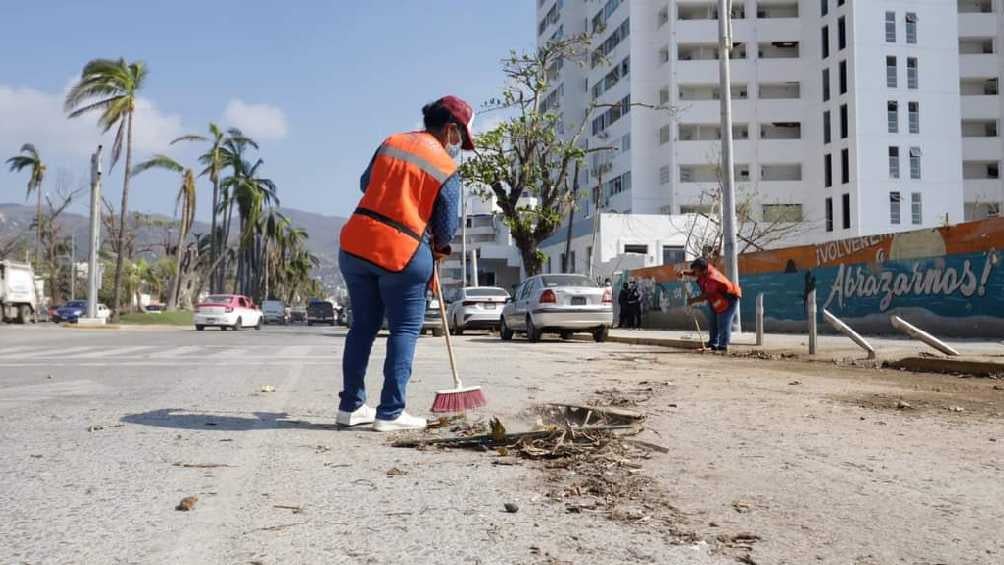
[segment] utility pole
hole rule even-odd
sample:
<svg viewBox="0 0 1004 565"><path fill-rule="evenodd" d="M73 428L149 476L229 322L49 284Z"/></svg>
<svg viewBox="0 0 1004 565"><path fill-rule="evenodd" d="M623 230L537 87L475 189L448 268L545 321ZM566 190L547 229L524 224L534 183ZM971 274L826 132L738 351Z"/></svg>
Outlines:
<svg viewBox="0 0 1004 565"><path fill-rule="evenodd" d="M723 259L726 276L739 285L736 232L735 180L734 175L732 113L730 62L732 46L731 0L719 0L719 44L721 120L722 186L722 216L721 223L723 231ZM737 307L735 322L736 328L741 328L740 312Z"/></svg>
<svg viewBox="0 0 1004 565"><path fill-rule="evenodd" d="M75 300L75 282L77 272L75 258L75 234L71 234L70 239L70 251L69 255L70 261L70 290L71 300Z"/></svg>
<svg viewBox="0 0 1004 565"><path fill-rule="evenodd" d="M99 281L97 264L100 241L100 204L101 172L101 156L102 146L99 145L96 152L91 156L91 178L89 243L88 268L87 317L93 320L97 318L97 309Z"/></svg>
<svg viewBox="0 0 1004 565"><path fill-rule="evenodd" d="M467 198L466 194L467 190L462 184L460 197L461 199L461 249L462 287L466 288L468 284L467 257Z"/></svg>

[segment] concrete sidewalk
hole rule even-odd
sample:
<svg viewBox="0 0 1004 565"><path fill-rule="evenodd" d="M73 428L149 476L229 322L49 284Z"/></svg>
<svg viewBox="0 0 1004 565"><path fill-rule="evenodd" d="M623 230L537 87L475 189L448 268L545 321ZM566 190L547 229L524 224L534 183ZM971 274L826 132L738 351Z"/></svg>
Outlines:
<svg viewBox="0 0 1004 565"><path fill-rule="evenodd" d="M949 357L919 341L893 335L864 337L876 349L877 359L868 361L867 353L843 335L819 335L817 339L817 354L808 355L808 335L772 333L765 334L763 346L755 346L755 333L746 332L734 335L730 353L734 355L761 355L767 358L791 358L812 361L829 361L845 363L873 363L877 366L886 366L921 371L961 373L983 376L1004 375L1004 342L990 338L943 340L962 354L958 357ZM610 331L609 340L613 342L692 349L699 349L708 335L704 331L699 338L696 331L615 329Z"/></svg>

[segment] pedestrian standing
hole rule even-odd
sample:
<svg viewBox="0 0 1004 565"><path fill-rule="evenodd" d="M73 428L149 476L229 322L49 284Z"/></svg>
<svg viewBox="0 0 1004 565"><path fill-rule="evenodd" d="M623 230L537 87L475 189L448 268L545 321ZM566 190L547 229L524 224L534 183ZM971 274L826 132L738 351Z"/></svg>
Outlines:
<svg viewBox="0 0 1004 565"><path fill-rule="evenodd" d="M741 289L739 285L731 281L722 273L703 258L698 258L691 263L689 271L683 271L683 275L696 277L697 283L701 290L701 295L691 298L687 302L691 305L706 301L709 305L709 340L705 346L714 351L727 351L730 344L732 326L741 296Z"/></svg>
<svg viewBox="0 0 1004 565"><path fill-rule="evenodd" d="M427 420L405 413L406 387L411 375L415 347L426 309L426 294L433 272L433 263L450 255L450 244L459 224L459 199L461 188L455 161L462 149L474 149L470 128L474 116L471 106L455 96L446 96L422 108L425 130L392 135L381 144L361 178L362 200L340 234L339 266L348 289L353 317L343 356L343 381L337 423L345 427L372 423L377 431L425 428ZM365 376L372 345L386 317L390 333L383 369L384 382L378 407L366 406Z"/></svg>
<svg viewBox="0 0 1004 565"><path fill-rule="evenodd" d="M628 321L630 318L630 307L628 302L629 292L629 286L627 282L624 282L618 294L618 303L619 311L618 328L624 328L628 326Z"/></svg>
<svg viewBox="0 0 1004 565"><path fill-rule="evenodd" d="M629 286L628 301L630 315L629 320L629 327L636 329L640 329L641 325L641 296L636 281L632 281Z"/></svg>

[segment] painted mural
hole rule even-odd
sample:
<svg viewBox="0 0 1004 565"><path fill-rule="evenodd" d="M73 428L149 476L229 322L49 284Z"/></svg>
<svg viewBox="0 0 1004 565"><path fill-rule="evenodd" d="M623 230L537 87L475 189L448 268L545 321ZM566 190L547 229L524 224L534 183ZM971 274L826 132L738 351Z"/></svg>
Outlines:
<svg viewBox="0 0 1004 565"><path fill-rule="evenodd" d="M744 295L741 307L743 327L753 329L756 294L764 293L767 331L804 331L806 322L805 300L810 289L815 288L818 308L825 308L860 331L875 333L892 333L889 316L894 314L940 335L1004 337L1004 218L996 218L935 229L855 238L740 255L740 281ZM677 273L684 265L638 269L624 274L622 278L638 281L645 310L644 323L647 327L692 328L691 313L684 307L686 297L698 294L696 284L681 280Z"/></svg>

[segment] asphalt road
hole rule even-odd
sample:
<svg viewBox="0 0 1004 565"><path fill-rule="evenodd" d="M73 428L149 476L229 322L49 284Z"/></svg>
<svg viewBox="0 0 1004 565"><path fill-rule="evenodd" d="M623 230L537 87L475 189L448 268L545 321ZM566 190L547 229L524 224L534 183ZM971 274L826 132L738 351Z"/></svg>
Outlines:
<svg viewBox="0 0 1004 565"><path fill-rule="evenodd" d="M570 513L542 496L546 487L537 469L522 465L492 465L490 454L407 450L388 447L388 436L369 431L337 431L334 425L345 329L293 326L241 332L161 330L88 331L46 327L0 327L0 504L5 510L0 525L0 561L22 563L554 563L564 562L621 563L630 560L664 563L714 563L707 545L671 545L664 531L613 523L600 516ZM540 396L565 399L581 393L574 381L550 382L556 368L566 369L596 348L591 343L500 344L497 337L473 336L460 339L458 361L471 381L484 385L493 413L511 422ZM420 340L408 408L425 414L436 390L450 385L448 366L441 341L430 336ZM372 363L367 388L378 391L380 362ZM199 497L192 512L174 510L181 498ZM519 513L505 513L504 503L517 503ZM373 356L382 359L383 341L378 340ZM392 467L405 474L387 476Z"/></svg>
<svg viewBox="0 0 1004 565"><path fill-rule="evenodd" d="M344 329L293 327L240 332L141 329L118 331L90 331L45 327L0 326L0 563L529 563L731 563L745 555L755 563L973 563L1000 563L1004 558L1004 389L997 381L798 362L766 361L625 345L584 342L501 343L496 336L466 335L457 340L458 362L468 381L484 386L490 405L487 411L512 427L529 424L528 409L541 402L598 400L633 406L649 415L642 440L666 446L670 452L641 459L632 453L628 472L617 462L603 462L618 477L651 479L635 501L648 515L616 520L611 513L569 508L559 496L556 480L576 481L573 471L545 463L502 465L496 453L391 448L388 436L364 430L339 431L334 427ZM449 385L449 367L440 339L421 338L409 395L410 409L421 414L431 405L435 390ZM378 390L380 361L371 364L368 388ZM186 496L199 497L192 512L174 507ZM581 500L609 496L583 489ZM382 359L383 341L377 340L373 359ZM505 503L517 504L518 513L504 512Z"/></svg>

